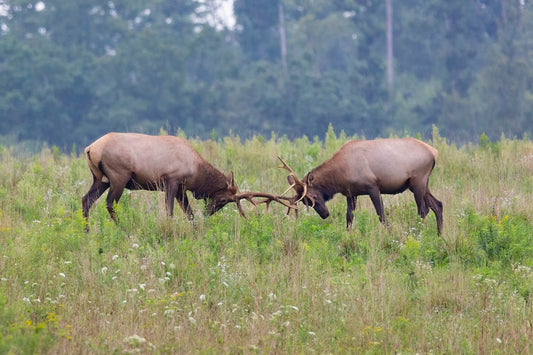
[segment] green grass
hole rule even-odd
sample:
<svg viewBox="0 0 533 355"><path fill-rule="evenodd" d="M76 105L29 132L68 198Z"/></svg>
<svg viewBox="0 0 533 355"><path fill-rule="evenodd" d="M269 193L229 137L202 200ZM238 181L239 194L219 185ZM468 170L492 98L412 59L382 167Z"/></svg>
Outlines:
<svg viewBox="0 0 533 355"><path fill-rule="evenodd" d="M102 197L91 210L88 234L81 212L81 199L93 180L83 157L62 154L56 149L44 149L36 156L22 156L10 148L0 148L0 353L22 354L95 353L377 353L533 353L531 318L533 314L533 144L530 140L504 139L492 143L483 135L478 142L460 147L446 142L435 130L432 143L439 151L439 159L429 182L434 195L445 203L443 236L437 236L434 214L421 221L411 193L383 197L390 228L382 227L367 196L359 198L352 232L345 231L345 199L339 196L328 203L332 215L324 221L313 211L301 210L298 218L285 216L285 208L273 204L268 212L263 205L254 210L247 204L247 220L240 217L235 205L229 205L210 218L203 217L203 201L192 201L196 222L191 224L178 208L174 217L166 217L162 193L126 192L117 206L118 224L111 222ZM329 157L347 139L343 133L338 137L330 128L323 143L319 140L257 137L244 141L233 135L217 141L191 140L194 147L209 161L224 172L233 170L240 189L281 193L287 187L286 172L278 168L277 155L282 156L300 176Z"/></svg>

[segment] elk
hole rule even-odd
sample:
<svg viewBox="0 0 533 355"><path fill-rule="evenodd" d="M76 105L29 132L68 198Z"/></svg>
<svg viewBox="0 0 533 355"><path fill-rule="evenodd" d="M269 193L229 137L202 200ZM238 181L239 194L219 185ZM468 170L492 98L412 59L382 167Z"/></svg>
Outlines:
<svg viewBox="0 0 533 355"><path fill-rule="evenodd" d="M438 233L442 232L443 218L442 214L443 208L442 202L436 199L431 193L428 186L429 177L434 167L438 153L436 149L419 140L411 138L397 139L356 140L346 142L331 158L312 170L301 181L291 168L279 157L284 169L288 170L290 174L287 178L290 186L282 195L293 189L297 192L292 199L297 203L301 201L307 206L312 206L322 219L329 217L329 211L325 203L338 193L344 194L347 202L346 221L347 230L351 228L353 220L353 212L356 206L357 197L361 195L369 195L381 222L387 225L381 194L398 194L408 189L413 192L419 215L423 218L427 215L430 209L435 213Z"/></svg>
<svg viewBox="0 0 533 355"><path fill-rule="evenodd" d="M226 176L201 157L192 147L186 139L173 136L155 136L133 133L117 133L111 132L99 138L85 149L86 158L93 177L93 183L89 190L82 198L83 215L88 221L89 211L94 202L109 188L107 199L107 209L112 219L116 221L113 204L118 202L125 188L132 190L164 191L167 212L172 217L175 198L190 221L195 218L186 193L191 191L195 199L205 199L207 215L212 215L230 202L235 202L241 215L246 218L240 202L244 199L257 206L253 198L265 198L257 203L266 203L267 207L274 200L289 208L298 208L291 203L289 198L258 192L245 192L239 193L232 171Z"/></svg>

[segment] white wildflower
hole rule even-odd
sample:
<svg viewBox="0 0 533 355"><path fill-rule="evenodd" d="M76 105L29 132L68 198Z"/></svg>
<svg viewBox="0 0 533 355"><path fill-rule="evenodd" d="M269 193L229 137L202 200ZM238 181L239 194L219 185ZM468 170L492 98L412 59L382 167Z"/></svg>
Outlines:
<svg viewBox="0 0 533 355"><path fill-rule="evenodd" d="M175 310L173 309L168 309L166 310L165 310L163 314L166 316L170 316L174 314L175 312Z"/></svg>
<svg viewBox="0 0 533 355"><path fill-rule="evenodd" d="M101 268L101 273L104 274L107 272L108 268L104 266L104 267Z"/></svg>
<svg viewBox="0 0 533 355"><path fill-rule="evenodd" d="M114 261L118 259L119 257L119 256L115 254L114 256L113 254L112 260Z"/></svg>
<svg viewBox="0 0 533 355"><path fill-rule="evenodd" d="M279 310L277 311L272 313L271 315L271 319L273 319L277 317L283 313Z"/></svg>
<svg viewBox="0 0 533 355"><path fill-rule="evenodd" d="M64 278L67 276L63 273L59 273L59 277L60 276Z"/></svg>
<svg viewBox="0 0 533 355"><path fill-rule="evenodd" d="M205 301L206 299L206 298L205 294L201 294L199 297L200 301Z"/></svg>

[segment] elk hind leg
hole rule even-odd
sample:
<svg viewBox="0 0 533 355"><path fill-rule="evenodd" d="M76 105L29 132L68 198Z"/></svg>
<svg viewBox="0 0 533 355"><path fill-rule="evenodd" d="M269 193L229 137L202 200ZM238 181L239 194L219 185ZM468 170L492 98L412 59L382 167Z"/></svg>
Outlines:
<svg viewBox="0 0 533 355"><path fill-rule="evenodd" d="M418 213L421 218L425 218L429 212L429 209L426 196L428 192L426 188L422 188L415 186L411 185L409 189L413 192L416 204L417 204Z"/></svg>
<svg viewBox="0 0 533 355"><path fill-rule="evenodd" d="M107 209L109 214L113 221L117 222L116 218L115 213L113 206L114 203L118 203L120 199L128 181L122 181L118 182L112 183L111 182L108 194L106 199Z"/></svg>
<svg viewBox="0 0 533 355"><path fill-rule="evenodd" d="M83 215L85 219L88 219L89 213L90 208L99 197L109 188L110 184L102 182L97 180L93 174L93 183L91 187L87 193L82 197L82 203Z"/></svg>
<svg viewBox="0 0 533 355"><path fill-rule="evenodd" d="M443 220L443 206L442 202L436 199L428 190L425 197L425 200L430 209L435 213L437 225L438 234L442 234Z"/></svg>

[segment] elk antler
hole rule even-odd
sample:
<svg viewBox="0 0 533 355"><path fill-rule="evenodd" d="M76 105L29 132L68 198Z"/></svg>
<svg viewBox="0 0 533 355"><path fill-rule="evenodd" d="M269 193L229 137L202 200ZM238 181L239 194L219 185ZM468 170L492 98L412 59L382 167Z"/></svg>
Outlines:
<svg viewBox="0 0 533 355"><path fill-rule="evenodd" d="M257 207L257 204L264 203L267 205L267 209L272 201L275 201L283 205L288 208L288 212L292 209L298 210L298 206L294 203L292 198L281 196L275 196L270 194L258 192L243 192L235 195L234 199L240 213L244 217L246 217L242 209L240 202L240 200L244 199L248 201L255 207ZM264 198L264 200L259 201L256 203L252 198Z"/></svg>
<svg viewBox="0 0 533 355"><path fill-rule="evenodd" d="M290 174L289 175L294 179L294 183L286 190L281 194L281 196L285 195L285 194L297 185L303 187L303 191L302 195L294 202L296 203L300 202L307 194L307 184L302 182L303 181L299 180L296 174L281 157L278 156L278 159L282 162L283 166L279 168L282 168L288 170ZM312 201L313 207L314 205L314 201L310 196L306 196Z"/></svg>

